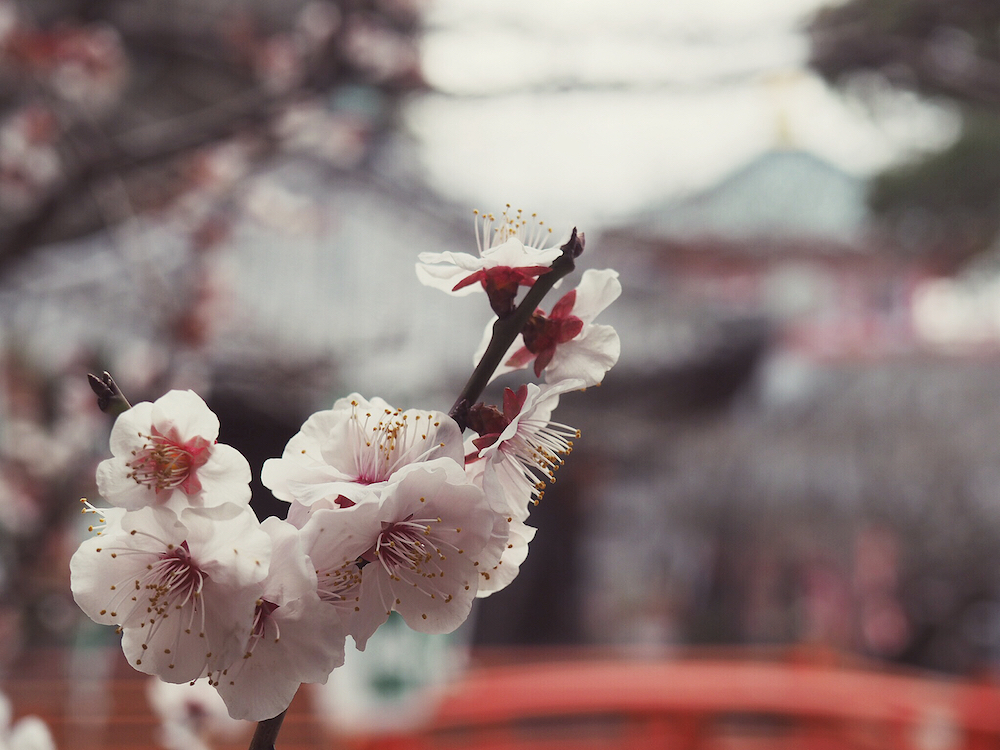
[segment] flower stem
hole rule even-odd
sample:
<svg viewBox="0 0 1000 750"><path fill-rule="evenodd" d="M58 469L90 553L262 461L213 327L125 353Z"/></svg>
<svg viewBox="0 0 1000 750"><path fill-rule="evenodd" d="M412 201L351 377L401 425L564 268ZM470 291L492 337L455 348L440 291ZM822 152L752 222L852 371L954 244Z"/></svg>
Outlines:
<svg viewBox="0 0 1000 750"><path fill-rule="evenodd" d="M270 719L264 720L259 722L256 729L248 750L274 750L274 746L279 731L287 710Z"/></svg>
<svg viewBox="0 0 1000 750"><path fill-rule="evenodd" d="M562 255L553 262L549 271L539 276L511 315L499 319L494 323L492 336L486 351L470 377L449 413L463 431L467 426L469 409L479 398L516 338L544 297L559 280L574 270L576 258L583 252L585 237L574 228L568 241L561 247Z"/></svg>

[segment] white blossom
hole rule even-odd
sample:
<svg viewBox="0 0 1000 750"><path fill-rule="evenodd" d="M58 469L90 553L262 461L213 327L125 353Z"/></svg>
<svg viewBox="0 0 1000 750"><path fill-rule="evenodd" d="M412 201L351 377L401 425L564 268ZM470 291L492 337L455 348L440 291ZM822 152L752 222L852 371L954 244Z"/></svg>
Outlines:
<svg viewBox="0 0 1000 750"><path fill-rule="evenodd" d="M275 716L287 708L301 683L325 683L333 669L343 664L346 632L337 611L322 602L317 592L317 578L311 561L305 552L299 530L276 517L269 517L260 525L272 540L272 554L268 576L259 584L253 622L245 654L217 676L214 681L233 718L258 721Z"/></svg>
<svg viewBox="0 0 1000 750"><path fill-rule="evenodd" d="M209 667L229 664L244 652L255 610L256 584L267 575L270 558L270 540L247 505L226 504L207 508L188 508L178 515L169 509L149 507L121 514L80 546L70 561L71 585L75 601L90 618L101 624L118 625L123 634L122 647L129 662L140 672L157 675L168 682L188 682L201 676Z"/></svg>
<svg viewBox="0 0 1000 750"><path fill-rule="evenodd" d="M427 633L452 632L466 619L479 586L479 567L492 567L493 554L488 547L497 517L482 490L467 481L463 469L448 459L439 459L403 469L384 489L377 501L360 502L349 508L316 510L303 529L305 545L315 566L321 597L340 609L349 633L362 651L370 635L396 610L412 629Z"/></svg>
<svg viewBox="0 0 1000 750"><path fill-rule="evenodd" d="M356 393L337 401L332 409L318 412L309 417L297 434L290 439L280 459L269 459L264 465L260 479L278 499L293 503L287 519L301 528L313 507L334 507L352 504L385 486L396 471L407 465L446 456L460 466L465 458L461 432L456 422L443 412L415 409L403 410L392 407L380 398L366 399Z"/></svg>
<svg viewBox="0 0 1000 750"><path fill-rule="evenodd" d="M599 384L608 370L617 363L620 353L620 338L612 326L593 324L595 317L622 293L616 270L586 270L577 288L565 294L553 307L550 314L538 309L509 349L503 362L493 374L493 378L531 365L537 377L544 375L546 382L555 383L565 380L581 379L586 387ZM486 326L483 338L474 358L474 363L479 362L486 350L492 336L494 320Z"/></svg>

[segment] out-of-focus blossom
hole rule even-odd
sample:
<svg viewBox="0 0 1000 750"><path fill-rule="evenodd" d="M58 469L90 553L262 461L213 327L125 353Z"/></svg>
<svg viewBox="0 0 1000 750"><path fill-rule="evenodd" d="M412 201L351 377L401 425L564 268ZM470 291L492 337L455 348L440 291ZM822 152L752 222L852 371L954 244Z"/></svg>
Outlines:
<svg viewBox="0 0 1000 750"><path fill-rule="evenodd" d="M118 625L123 633L122 648L130 663L140 671L173 683L197 679L208 669L220 669L244 654L254 615L258 583L267 575L270 557L270 538L263 532L250 508L229 503L207 508L189 508L178 514L164 508L148 507L114 516L100 533L83 542L70 561L71 586L76 603L98 624Z"/></svg>
<svg viewBox="0 0 1000 750"><path fill-rule="evenodd" d="M236 449L216 442L219 429L218 418L194 391L171 391L154 402L140 402L118 417L111 433L110 446L114 457L101 462L97 471L97 486L102 495L111 505L132 509L153 505L176 509L232 503L245 506L249 503L251 474L248 462Z"/></svg>
<svg viewBox="0 0 1000 750"><path fill-rule="evenodd" d="M92 113L99 113L118 100L127 81L129 67L120 36L113 27L103 24L92 24L84 26L65 25L54 29L15 28L7 33L0 48L0 62L49 87L58 97Z"/></svg>
<svg viewBox="0 0 1000 750"><path fill-rule="evenodd" d="M413 39L389 28L377 24L359 15L349 19L344 44L344 52L348 59L373 82L381 83L393 80L403 80L417 77L419 73L419 51Z"/></svg>
<svg viewBox="0 0 1000 750"><path fill-rule="evenodd" d="M166 750L211 750L213 740L237 742L248 732L249 725L230 717L223 699L206 678L187 684L168 683L153 677L148 683L147 697L153 712L162 720L157 739Z"/></svg>
<svg viewBox="0 0 1000 750"><path fill-rule="evenodd" d="M316 102L306 102L289 108L277 122L274 130L282 140L284 149L292 153L301 153L319 158L336 167L350 168L358 165L366 154L370 124L360 115L344 112L331 112Z"/></svg>
<svg viewBox="0 0 1000 750"><path fill-rule="evenodd" d="M42 719L36 716L26 716L12 723L13 709L9 700L5 695L0 694L0 747L4 750L56 750L56 746L49 729Z"/></svg>
<svg viewBox="0 0 1000 750"><path fill-rule="evenodd" d="M32 105L13 114L0 125L0 208L15 213L32 208L50 188L61 178L62 164L55 145L58 135L58 127L53 113L45 107Z"/></svg>
<svg viewBox="0 0 1000 750"><path fill-rule="evenodd" d="M586 387L599 384L608 370L617 362L620 354L620 338L612 326L593 324L592 320L621 294L621 287L616 270L589 270L584 273L579 286L562 297L548 314L541 310L536 311L507 353L507 359L494 373L493 377L532 365L536 376L544 374L546 382L557 383L564 380L581 379ZM491 338L494 321L490 321L473 361L478 362L486 351Z"/></svg>
<svg viewBox="0 0 1000 750"><path fill-rule="evenodd" d="M233 718L257 721L273 717L287 708L301 683L325 683L330 673L343 663L346 632L337 611L320 600L317 590L317 576L310 559L305 553L299 530L276 517L268 517L260 526L271 537L272 553L268 576L260 583L253 624L245 654L215 678L216 686Z"/></svg>

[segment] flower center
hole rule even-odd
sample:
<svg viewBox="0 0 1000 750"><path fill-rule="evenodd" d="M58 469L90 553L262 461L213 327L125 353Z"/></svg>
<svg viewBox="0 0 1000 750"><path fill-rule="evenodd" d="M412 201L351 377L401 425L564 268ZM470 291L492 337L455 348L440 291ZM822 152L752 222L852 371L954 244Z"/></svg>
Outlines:
<svg viewBox="0 0 1000 750"><path fill-rule="evenodd" d="M253 627L244 658L249 658L252 654L257 644L265 635L267 629L268 623L271 623L275 632L274 639L275 643L280 640L280 629L277 623L271 618L271 614L280 606L262 598L257 600L254 616Z"/></svg>
<svg viewBox="0 0 1000 750"><path fill-rule="evenodd" d="M149 592L149 608L157 614L165 616L170 609L179 609L200 597L208 575L201 571L191 555L187 540L176 546L172 546L166 551L160 554L158 561L151 565L146 577L145 588Z"/></svg>
<svg viewBox="0 0 1000 750"><path fill-rule="evenodd" d="M542 250L552 232L552 228L545 226L545 221L537 220L537 213L526 214L520 209L512 213L510 204L508 204L499 219L492 213L481 214L478 210L474 211L476 218L476 231L477 243L480 255L486 250L500 245L512 238L518 238L524 245Z"/></svg>
<svg viewBox="0 0 1000 750"><path fill-rule="evenodd" d="M382 528L372 549L375 557L379 560L386 571L392 575L399 569L417 571L433 558L424 541L430 530L427 525L412 521L411 517L401 522L382 522Z"/></svg>
<svg viewBox="0 0 1000 750"><path fill-rule="evenodd" d="M428 432L439 425L429 413L425 418L418 414L411 420L410 415L399 409L394 410L386 409L381 417L375 418L370 411L360 416L355 401L351 418L357 431L358 440L354 441L356 482L367 485L386 481L398 467L424 459L441 444L435 443L428 445Z"/></svg>
<svg viewBox="0 0 1000 750"><path fill-rule="evenodd" d="M341 608L356 603L359 597L358 590L361 580L361 569L358 563L353 560L333 568L317 570L317 592L321 600Z"/></svg>
<svg viewBox="0 0 1000 750"><path fill-rule="evenodd" d="M202 437L196 437L186 443L182 443L174 436L161 434L154 426L151 435L142 436L146 441L142 448L133 451L133 458L126 464L131 470L128 476L138 483L153 489L156 494L178 488L190 495L200 491L202 487L197 475L197 470L207 462L210 456L210 443Z"/></svg>

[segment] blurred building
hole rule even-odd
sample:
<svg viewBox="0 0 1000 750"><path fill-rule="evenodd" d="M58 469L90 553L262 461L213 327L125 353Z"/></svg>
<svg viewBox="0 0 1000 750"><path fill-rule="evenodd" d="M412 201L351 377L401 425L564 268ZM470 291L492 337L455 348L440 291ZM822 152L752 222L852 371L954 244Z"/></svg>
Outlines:
<svg viewBox="0 0 1000 750"><path fill-rule="evenodd" d="M538 641L573 640L661 648L693 643L809 643L950 670L977 669L1000 658L1000 450L992 437L1000 420L1000 381L991 341L958 352L928 338L920 320L923 289L941 283L942 268L932 253L899 253L866 211L866 183L806 153L783 149L767 153L703 194L649 210L588 243L601 263L621 269L625 295L605 316L621 332L623 356L598 393L579 408L566 396L559 417L584 431L566 471L533 516L543 528L522 571L519 592L540 586L533 626L520 625ZM516 631L500 603L487 602L493 637Z"/></svg>

